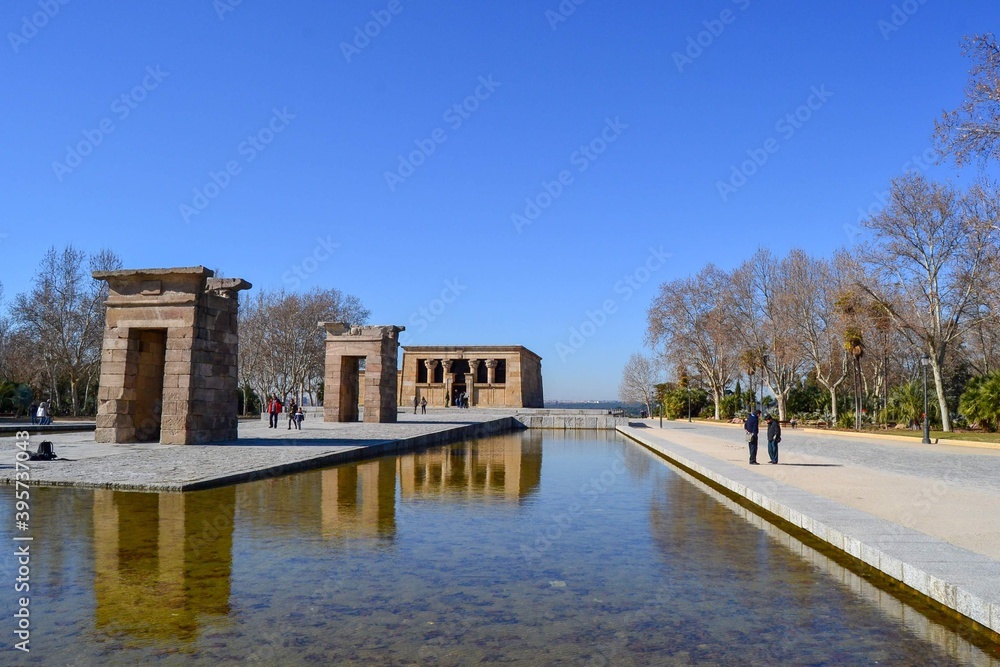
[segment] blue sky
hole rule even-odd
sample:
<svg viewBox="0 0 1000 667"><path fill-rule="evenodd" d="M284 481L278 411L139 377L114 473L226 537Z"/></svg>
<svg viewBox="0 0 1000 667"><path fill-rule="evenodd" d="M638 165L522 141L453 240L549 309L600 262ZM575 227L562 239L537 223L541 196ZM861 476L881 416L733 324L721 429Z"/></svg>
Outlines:
<svg viewBox="0 0 1000 667"><path fill-rule="evenodd" d="M851 228L908 163L935 177L970 179L946 166L926 166L934 118L961 101L969 63L959 51L963 34L998 30L1000 10L994 2L890 1L807 3L722 0L701 3L556 0L513 3L387 1L330 3L313 0L181 0L169 3L87 3L76 0L9 0L2 17L0 124L0 242L5 298L25 289L47 246L111 247L129 268L204 264L263 288L305 289L332 286L360 297L372 312L372 324L405 324L412 344L523 344L542 356L546 399L614 399L623 364L642 347L646 309L661 282L694 273L709 261L731 269L764 244L779 254L798 246L820 256L858 240Z"/></svg>

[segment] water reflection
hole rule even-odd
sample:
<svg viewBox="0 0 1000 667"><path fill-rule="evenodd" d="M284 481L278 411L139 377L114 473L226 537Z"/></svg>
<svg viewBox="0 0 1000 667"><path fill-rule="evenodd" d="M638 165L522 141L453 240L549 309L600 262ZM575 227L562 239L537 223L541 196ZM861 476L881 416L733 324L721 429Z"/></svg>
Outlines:
<svg viewBox="0 0 1000 667"><path fill-rule="evenodd" d="M520 664L946 664L997 665L955 634L799 544L727 500L684 479L646 451L611 434L533 431L187 495L38 489L33 515L47 536L36 544L38 587L32 613L40 648L27 660L36 664L422 664L461 665L487 661ZM541 534L549 541L536 560L526 560L523 547ZM10 528L0 524L0 538L10 538Z"/></svg>
<svg viewBox="0 0 1000 667"><path fill-rule="evenodd" d="M229 612L232 538L235 489L230 488L197 494L150 494L98 490L93 492L93 506L95 625L108 634L125 634L141 638L172 638L189 641L196 636L199 623L206 616L226 616ZM214 522L212 530L205 530L204 516L207 509L217 516L220 508L228 508L225 521Z"/></svg>
<svg viewBox="0 0 1000 667"><path fill-rule="evenodd" d="M442 498L451 500L455 497L497 499L517 503L539 487L541 476L542 457L540 432L534 431L523 435L512 435L486 441L477 444L467 443L451 447L400 456L398 467L403 499L424 498Z"/></svg>

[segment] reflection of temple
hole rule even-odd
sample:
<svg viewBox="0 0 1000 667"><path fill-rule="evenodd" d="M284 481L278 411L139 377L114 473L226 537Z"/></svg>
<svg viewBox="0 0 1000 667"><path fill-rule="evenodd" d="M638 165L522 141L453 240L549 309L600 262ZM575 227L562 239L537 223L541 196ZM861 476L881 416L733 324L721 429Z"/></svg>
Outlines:
<svg viewBox="0 0 1000 667"><path fill-rule="evenodd" d="M403 353L402 376L399 385L399 405L412 407L415 398L426 398L430 406L441 407L455 405L457 396L467 393L470 406L494 407L544 407L540 356L522 346L406 346Z"/></svg>
<svg viewBox="0 0 1000 667"><path fill-rule="evenodd" d="M249 523L250 532L266 532L269 536L291 539L321 535L324 539L339 540L360 538L392 539L396 533L399 514L397 487L403 501L413 498L466 499L503 499L516 502L538 488L541 474L541 434L537 431L528 431L397 456L250 483L237 487L236 496L241 518Z"/></svg>
<svg viewBox="0 0 1000 667"><path fill-rule="evenodd" d="M227 615L229 610L232 539L235 504L235 487L189 494L156 494L96 490L93 503L95 570L94 582L96 626L103 631L145 638L196 639L200 616L207 615Z"/></svg>
<svg viewBox="0 0 1000 667"><path fill-rule="evenodd" d="M400 456L398 460L402 498L443 496L458 494L467 497L501 497L515 502L539 486L541 469L541 448L522 441L522 436L518 434L486 439L475 444L464 443L445 448Z"/></svg>
<svg viewBox="0 0 1000 667"><path fill-rule="evenodd" d="M351 536L392 536L395 532L395 497L396 485L394 461L388 457L378 460L326 470L319 472L322 494L320 509L322 535L327 538Z"/></svg>

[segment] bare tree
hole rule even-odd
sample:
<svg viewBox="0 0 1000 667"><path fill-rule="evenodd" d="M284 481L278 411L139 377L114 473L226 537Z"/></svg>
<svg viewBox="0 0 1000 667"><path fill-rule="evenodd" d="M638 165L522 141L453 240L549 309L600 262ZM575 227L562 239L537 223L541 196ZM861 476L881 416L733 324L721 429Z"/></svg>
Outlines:
<svg viewBox="0 0 1000 667"><path fill-rule="evenodd" d="M964 165L978 158L983 161L1000 157L1000 50L993 34L966 36L962 54L974 60L965 92L965 99L957 109L943 113L942 118L935 123L935 139L938 149L943 153L951 154L959 165Z"/></svg>
<svg viewBox="0 0 1000 667"><path fill-rule="evenodd" d="M942 379L942 368L950 347L986 316L977 300L976 285L985 278L991 256L996 254L996 224L983 217L985 191L976 189L962 196L951 186L929 182L920 174L909 174L893 181L888 204L885 209L864 221L863 225L874 233L874 237L863 249L862 258L872 280L860 286L886 309L914 346L929 355L944 431L951 431L951 422ZM886 293L884 286L891 286L893 293Z"/></svg>
<svg viewBox="0 0 1000 667"><path fill-rule="evenodd" d="M338 290L317 288L305 294L298 294L281 291L261 291L241 305L240 314L241 341L239 365L241 384L251 387L263 400L272 390L284 398L294 394L301 402L303 394L311 394L323 376L325 347L324 332L316 325L320 321L342 321L358 324L366 323L369 312L356 297L344 295Z"/></svg>
<svg viewBox="0 0 1000 667"><path fill-rule="evenodd" d="M17 295L12 313L18 327L27 332L34 343L36 360L41 362L47 373L53 398L58 402L58 380L64 375L70 388L70 409L73 415L79 415L79 386L81 381L92 376L94 367L99 363L104 323L104 304L107 294L107 283L91 278L92 271L121 269L121 260L109 249L89 256L69 244L60 252L53 247L45 254L29 293Z"/></svg>
<svg viewBox="0 0 1000 667"><path fill-rule="evenodd" d="M776 399L780 420L786 420L786 403L788 395L798 380L802 362L801 349L794 331L794 314L791 303L787 261L778 261L767 249L759 249L753 257L735 270L732 275L730 296L728 300L733 330L743 342L742 349L753 353L758 367L762 370L763 379Z"/></svg>
<svg viewBox="0 0 1000 667"><path fill-rule="evenodd" d="M619 388L619 398L625 402L639 402L645 404L648 416L652 414L651 407L655 393L656 375L656 370L651 360L647 357L639 353L633 353L623 371L622 379Z"/></svg>
<svg viewBox="0 0 1000 667"><path fill-rule="evenodd" d="M843 281L836 262L811 258L802 251L796 249L791 252L785 261L785 265L791 321L791 330L800 346L802 356L813 368L817 382L826 389L830 396L832 420L837 421L837 391L847 377L847 354L842 342L844 331L834 305L843 289Z"/></svg>
<svg viewBox="0 0 1000 667"><path fill-rule="evenodd" d="M729 282L728 274L709 264L693 278L682 279L662 284L659 293L647 311L647 341L654 349L658 348L666 366L695 366L713 396L716 420L721 418L721 403L726 388L734 379L738 371L737 343L722 303L721 296Z"/></svg>

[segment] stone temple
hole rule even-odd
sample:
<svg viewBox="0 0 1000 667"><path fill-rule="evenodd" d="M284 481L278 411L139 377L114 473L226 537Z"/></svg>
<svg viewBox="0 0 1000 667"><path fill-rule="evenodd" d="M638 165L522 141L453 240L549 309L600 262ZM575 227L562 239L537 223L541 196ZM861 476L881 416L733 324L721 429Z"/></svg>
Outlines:
<svg viewBox="0 0 1000 667"><path fill-rule="evenodd" d="M237 439L237 416L238 292L252 286L243 279L214 278L214 272L202 266L193 267L93 272L94 278L107 281L109 285L102 353L95 441L108 443L159 442L166 444L196 444Z"/></svg>
<svg viewBox="0 0 1000 667"><path fill-rule="evenodd" d="M438 407L453 406L460 395L467 392L470 407L515 407L540 408L544 407L540 356L522 346L408 346L404 348L399 398L399 406L412 408L414 399L426 398L429 406Z"/></svg>

